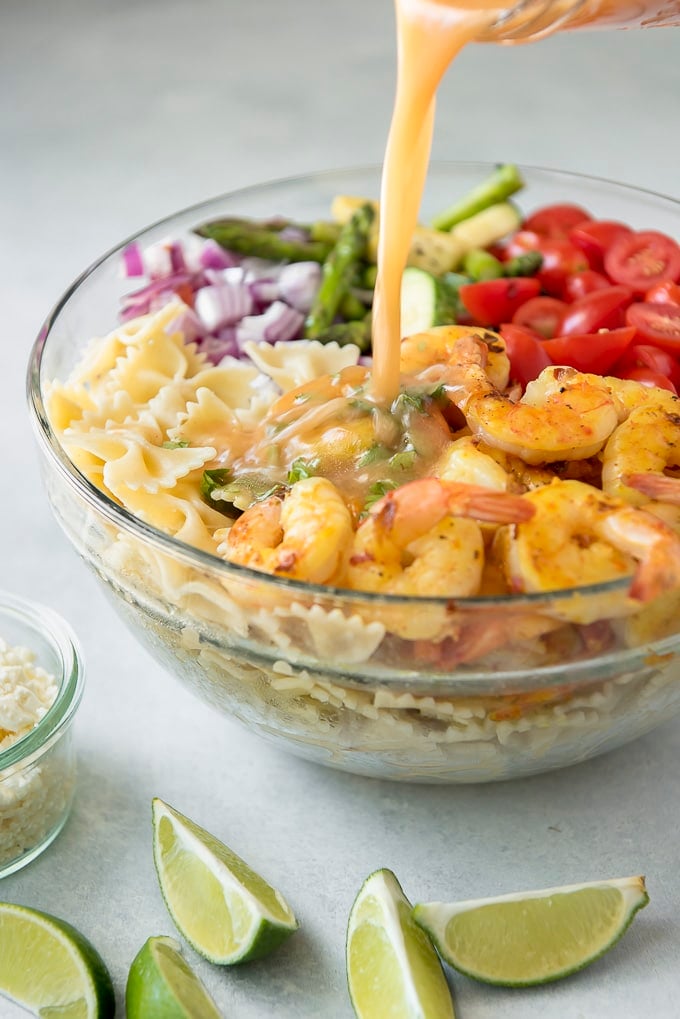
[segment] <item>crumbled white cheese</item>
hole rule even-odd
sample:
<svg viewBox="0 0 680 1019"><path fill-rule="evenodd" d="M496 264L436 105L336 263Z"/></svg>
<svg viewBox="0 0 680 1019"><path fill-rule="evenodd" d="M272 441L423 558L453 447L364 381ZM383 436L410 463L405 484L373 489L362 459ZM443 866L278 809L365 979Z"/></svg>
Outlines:
<svg viewBox="0 0 680 1019"><path fill-rule="evenodd" d="M71 798L73 779L70 751L59 741L40 756L32 755L29 763L20 762L0 771L0 868L24 855L44 841L60 822ZM0 753L32 730L45 715L57 696L58 686L56 678L37 664L35 654L27 648L10 646L0 637Z"/></svg>
<svg viewBox="0 0 680 1019"><path fill-rule="evenodd" d="M0 637L0 751L23 736L38 724L56 698L58 690L55 678L36 663L36 656L30 649L23 647L11 647Z"/></svg>

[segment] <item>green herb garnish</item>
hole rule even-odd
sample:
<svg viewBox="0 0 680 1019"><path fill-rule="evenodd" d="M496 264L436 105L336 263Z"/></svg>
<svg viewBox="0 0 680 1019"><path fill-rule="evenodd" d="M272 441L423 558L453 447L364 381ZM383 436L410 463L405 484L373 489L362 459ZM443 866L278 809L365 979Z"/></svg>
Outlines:
<svg viewBox="0 0 680 1019"><path fill-rule="evenodd" d="M303 457L298 457L292 463L287 476L287 482L290 486L298 481L312 477L316 474L319 464L319 460L306 461Z"/></svg>

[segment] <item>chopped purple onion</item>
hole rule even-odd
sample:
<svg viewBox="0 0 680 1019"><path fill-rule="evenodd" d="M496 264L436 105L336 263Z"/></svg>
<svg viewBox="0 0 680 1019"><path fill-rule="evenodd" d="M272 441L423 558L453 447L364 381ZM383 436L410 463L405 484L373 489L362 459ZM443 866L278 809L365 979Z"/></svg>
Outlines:
<svg viewBox="0 0 680 1019"><path fill-rule="evenodd" d="M248 286L254 301L259 305L265 307L277 300L280 295L278 281L270 279L259 279L248 283Z"/></svg>
<svg viewBox="0 0 680 1019"><path fill-rule="evenodd" d="M217 336L210 336L204 337L199 346L200 350L212 364L217 365L227 356L239 357L241 352L236 339L234 327L229 327L221 331Z"/></svg>
<svg viewBox="0 0 680 1019"><path fill-rule="evenodd" d="M287 303L302 313L307 314L311 309L321 281L321 268L318 263L309 261L293 263L283 266L279 276L279 283L280 297Z"/></svg>
<svg viewBox="0 0 680 1019"><path fill-rule="evenodd" d="M140 247L135 241L124 249L122 254L123 262L124 275L128 277L138 277L144 275L144 268L142 254Z"/></svg>
<svg viewBox="0 0 680 1019"><path fill-rule="evenodd" d="M208 332L215 332L225 326L235 324L245 316L249 315L253 308L253 301L249 288L244 284L233 284L224 282L220 284L202 287L195 293L195 311Z"/></svg>
<svg viewBox="0 0 680 1019"><path fill-rule="evenodd" d="M291 340L300 337L304 323L304 315L280 301L275 301L263 314L245 317L236 325L236 337L241 348L248 341L272 343Z"/></svg>

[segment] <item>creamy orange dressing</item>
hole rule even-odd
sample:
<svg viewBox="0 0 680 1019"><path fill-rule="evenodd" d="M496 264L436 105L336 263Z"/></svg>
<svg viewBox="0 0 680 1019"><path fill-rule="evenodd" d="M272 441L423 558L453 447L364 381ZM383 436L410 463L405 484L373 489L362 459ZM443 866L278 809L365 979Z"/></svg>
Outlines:
<svg viewBox="0 0 680 1019"><path fill-rule="evenodd" d="M396 0L398 63L395 104L384 161L380 201L380 230L378 250L378 269L373 312L373 354L372 393L375 400L389 404L399 392L400 301L401 279L418 214L426 176L433 130L436 92L444 73L459 51L470 41L514 42L537 38L560 27L642 27L680 24L680 0L529 0L504 9L496 0Z"/></svg>

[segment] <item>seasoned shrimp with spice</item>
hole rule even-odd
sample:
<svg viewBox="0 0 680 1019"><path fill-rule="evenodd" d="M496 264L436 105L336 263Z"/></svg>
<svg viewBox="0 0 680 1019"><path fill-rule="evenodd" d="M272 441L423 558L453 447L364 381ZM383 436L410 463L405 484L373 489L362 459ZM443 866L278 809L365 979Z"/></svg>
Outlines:
<svg viewBox="0 0 680 1019"><path fill-rule="evenodd" d="M606 582L630 575L632 579L627 594L633 602L647 602L680 586L680 536L654 515L577 480L558 481L528 493L523 497L536 511L532 518L505 532L499 539L509 584L513 592L551 592ZM610 598L605 615L615 614L615 606Z"/></svg>
<svg viewBox="0 0 680 1019"><path fill-rule="evenodd" d="M555 389L553 370L547 369L528 385L521 399L515 402L493 385L486 371L488 347L477 335L469 334L458 338L453 346L450 362L441 369L441 382L449 399L464 414L468 428L489 445L518 457L530 465L589 458L599 451L620 421L614 398L603 385L594 385L577 374Z"/></svg>
<svg viewBox="0 0 680 1019"><path fill-rule="evenodd" d="M367 517L359 526L354 537L347 570L348 586L353 589L406 595L443 596L473 595L478 592L484 564L484 545L479 522L505 523L527 521L533 514L533 509L523 498L479 486L445 481L434 478L423 478L389 492L371 507Z"/></svg>
<svg viewBox="0 0 680 1019"><path fill-rule="evenodd" d="M602 456L602 487L605 492L617 496L634 505L642 505L649 499L674 502L673 493L678 490L676 499L680 500L680 482L676 476L668 476L666 472L680 470L680 400L676 405L653 402L637 406L615 430L605 446Z"/></svg>
<svg viewBox="0 0 680 1019"><path fill-rule="evenodd" d="M325 478L313 477L299 480L285 496L274 495L254 504L239 517L228 531L215 536L222 539L218 551L226 560L264 572L319 584L331 584L342 569L353 535L351 515L342 497L333 484Z"/></svg>

